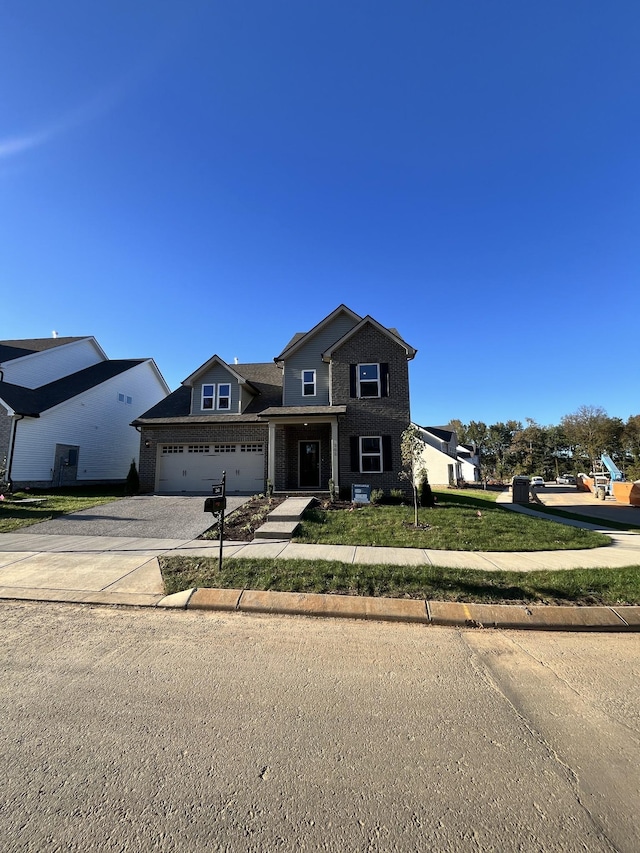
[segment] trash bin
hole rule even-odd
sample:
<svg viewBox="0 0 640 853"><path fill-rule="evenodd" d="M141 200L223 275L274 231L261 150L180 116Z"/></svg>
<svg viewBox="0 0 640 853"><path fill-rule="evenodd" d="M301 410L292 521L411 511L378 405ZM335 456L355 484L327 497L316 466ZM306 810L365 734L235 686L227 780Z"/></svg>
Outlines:
<svg viewBox="0 0 640 853"><path fill-rule="evenodd" d="M520 504L529 504L530 478L526 476L517 476L512 479L512 502Z"/></svg>

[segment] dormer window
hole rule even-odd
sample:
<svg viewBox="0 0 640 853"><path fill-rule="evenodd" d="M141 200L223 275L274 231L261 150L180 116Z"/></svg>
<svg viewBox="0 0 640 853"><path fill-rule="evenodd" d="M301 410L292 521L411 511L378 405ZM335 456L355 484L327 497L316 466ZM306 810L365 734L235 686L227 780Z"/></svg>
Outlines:
<svg viewBox="0 0 640 853"><path fill-rule="evenodd" d="M358 380L358 396L361 398L376 398L381 396L380 389L380 373L379 364L359 364L357 376Z"/></svg>
<svg viewBox="0 0 640 853"><path fill-rule="evenodd" d="M220 410L229 410L231 402L231 386L227 383L220 383L218 386L218 391L217 408Z"/></svg>
<svg viewBox="0 0 640 853"><path fill-rule="evenodd" d="M214 408L215 386L211 384L207 385L202 385L202 393L201 410L211 410Z"/></svg>
<svg viewBox="0 0 640 853"><path fill-rule="evenodd" d="M302 370L302 390L303 396L316 396L316 369Z"/></svg>

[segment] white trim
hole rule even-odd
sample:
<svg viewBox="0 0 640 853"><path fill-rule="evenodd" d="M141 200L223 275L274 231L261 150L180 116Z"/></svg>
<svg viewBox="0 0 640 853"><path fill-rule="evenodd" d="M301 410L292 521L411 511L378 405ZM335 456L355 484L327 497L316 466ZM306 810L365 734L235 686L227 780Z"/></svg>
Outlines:
<svg viewBox="0 0 640 853"><path fill-rule="evenodd" d="M360 473L383 473L384 469L383 451L382 436L359 436L359 465ZM379 448L378 452L369 452L365 453L363 450L363 441L369 439L376 439L379 443ZM379 470L364 469L363 464L363 457L370 458L379 458Z"/></svg>
<svg viewBox="0 0 640 853"><path fill-rule="evenodd" d="M216 391L216 383L203 383L201 387L201 392L200 411L212 411L215 409ZM211 400L211 405L204 407L205 400ZM211 394L205 394L205 388L211 388Z"/></svg>
<svg viewBox="0 0 640 853"><path fill-rule="evenodd" d="M357 373L357 397L360 399L375 399L381 397L381 372L380 363L366 362L368 363L358 363L356 367ZM373 367L374 365L377 369L377 379L361 379L360 369L364 367ZM363 383L368 384L372 384L375 382L377 385L377 394L371 394L363 395L361 391L361 387Z"/></svg>
<svg viewBox="0 0 640 853"><path fill-rule="evenodd" d="M231 411L231 382L226 382L220 383L219 381L218 386L216 400L216 409L220 411ZM225 398L228 400L228 404L225 408L220 406L220 402L221 398ZM220 389L224 387L228 387L228 394L221 394Z"/></svg>
<svg viewBox="0 0 640 853"><path fill-rule="evenodd" d="M316 369L303 369L301 372L302 397L313 397L317 396L317 373ZM305 387L310 385L313 387L313 392L309 394L305 394ZM312 381L305 381L305 374L312 374Z"/></svg>

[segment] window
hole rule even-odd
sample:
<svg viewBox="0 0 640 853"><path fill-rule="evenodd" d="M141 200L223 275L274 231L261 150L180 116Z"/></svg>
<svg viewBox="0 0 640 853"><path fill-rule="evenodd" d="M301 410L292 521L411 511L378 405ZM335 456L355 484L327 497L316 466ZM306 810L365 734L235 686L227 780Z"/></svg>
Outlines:
<svg viewBox="0 0 640 853"><path fill-rule="evenodd" d="M350 397L355 398L380 398L389 396L389 363L361 363L350 365Z"/></svg>
<svg viewBox="0 0 640 853"><path fill-rule="evenodd" d="M358 396L362 398L376 398L381 396L380 391L380 373L378 364L358 364Z"/></svg>
<svg viewBox="0 0 640 853"><path fill-rule="evenodd" d="M360 438L360 472L382 472L383 468L382 463L382 439L379 435L374 437L366 436Z"/></svg>
<svg viewBox="0 0 640 853"><path fill-rule="evenodd" d="M189 453L209 453L209 445L189 445L187 451Z"/></svg>
<svg viewBox="0 0 640 853"><path fill-rule="evenodd" d="M241 452L254 453L263 453L263 444L259 444L255 443L256 444L241 444L240 447Z"/></svg>
<svg viewBox="0 0 640 853"><path fill-rule="evenodd" d="M236 444L217 444L213 446L213 452L217 454L220 453L236 453Z"/></svg>
<svg viewBox="0 0 640 853"><path fill-rule="evenodd" d="M217 408L220 410L230 410L230 384L222 384L222 383L218 385L218 393Z"/></svg>
<svg viewBox="0 0 640 853"><path fill-rule="evenodd" d="M303 396L316 396L316 371L313 369L302 371L302 390Z"/></svg>
<svg viewBox="0 0 640 853"><path fill-rule="evenodd" d="M162 447L162 454L168 454L183 453L184 449L183 445L167 445Z"/></svg>
<svg viewBox="0 0 640 853"><path fill-rule="evenodd" d="M210 410L214 408L214 404L215 386L212 384L208 385L202 385L202 399L201 406L202 410Z"/></svg>

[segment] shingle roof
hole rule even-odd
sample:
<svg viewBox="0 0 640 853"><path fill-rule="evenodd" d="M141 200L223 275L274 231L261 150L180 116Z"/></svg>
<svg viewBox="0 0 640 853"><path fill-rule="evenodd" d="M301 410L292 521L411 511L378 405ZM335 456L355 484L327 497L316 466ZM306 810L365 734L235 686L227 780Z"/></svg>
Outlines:
<svg viewBox="0 0 640 853"><path fill-rule="evenodd" d="M0 341L0 364L21 357L37 352L41 352L55 347L86 339L86 337L65 337L10 340L4 340Z"/></svg>
<svg viewBox="0 0 640 853"><path fill-rule="evenodd" d="M428 432L445 441L449 442L451 439L453 434L451 430L446 429L442 427L434 427L424 426L423 429Z"/></svg>
<svg viewBox="0 0 640 853"><path fill-rule="evenodd" d="M259 392L249 404L242 415L227 413L221 414L213 412L210 414L190 415L191 401L191 387L181 386L134 421L135 424L152 421L163 421L187 418L189 422L225 422L247 420L255 420L258 413L267 408L281 405L282 397L282 370L273 363L251 363L247 364L233 364L233 370L247 380Z"/></svg>
<svg viewBox="0 0 640 853"><path fill-rule="evenodd" d="M144 362L145 358L131 360L112 360L99 363L35 389L30 389L7 382L0 382L0 398L17 413L31 416L35 416L104 382Z"/></svg>

